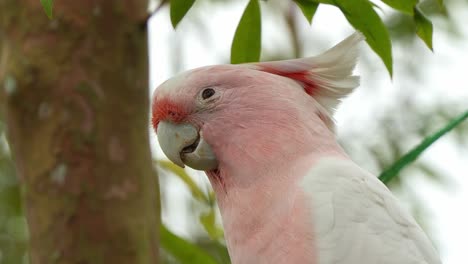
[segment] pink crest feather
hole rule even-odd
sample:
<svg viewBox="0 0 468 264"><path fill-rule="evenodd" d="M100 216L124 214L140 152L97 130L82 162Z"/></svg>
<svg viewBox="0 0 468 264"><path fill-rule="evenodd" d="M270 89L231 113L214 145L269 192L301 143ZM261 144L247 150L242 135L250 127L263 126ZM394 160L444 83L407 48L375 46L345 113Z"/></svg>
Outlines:
<svg viewBox="0 0 468 264"><path fill-rule="evenodd" d="M317 91L319 87L316 82L312 80L310 71L306 70L304 70L293 72L282 71L282 70L276 68L260 65L260 70L266 72L277 75L292 79L299 82L303 85L305 92L310 95L313 96L316 91Z"/></svg>
<svg viewBox="0 0 468 264"><path fill-rule="evenodd" d="M288 78L297 82L304 88L305 92L313 97L327 112L331 116L342 98L350 94L359 84L359 76L353 76L353 71L356 65L358 56L358 44L364 39L361 33L356 32L327 51L317 56L312 57L278 61L274 61L246 64L249 68L266 72Z"/></svg>

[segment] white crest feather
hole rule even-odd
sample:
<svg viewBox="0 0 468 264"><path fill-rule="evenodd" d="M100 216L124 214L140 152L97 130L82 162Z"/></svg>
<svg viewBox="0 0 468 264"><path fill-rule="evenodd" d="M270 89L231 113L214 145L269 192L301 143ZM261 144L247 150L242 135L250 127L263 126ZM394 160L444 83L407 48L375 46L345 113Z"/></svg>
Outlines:
<svg viewBox="0 0 468 264"><path fill-rule="evenodd" d="M320 83L320 88L317 94L316 100L331 114L333 114L340 99L350 94L355 88L359 86L359 76L353 76L352 74L357 62L359 52L358 45L364 38L360 32L356 32L332 48L320 55L304 59L313 67L310 71L312 78Z"/></svg>

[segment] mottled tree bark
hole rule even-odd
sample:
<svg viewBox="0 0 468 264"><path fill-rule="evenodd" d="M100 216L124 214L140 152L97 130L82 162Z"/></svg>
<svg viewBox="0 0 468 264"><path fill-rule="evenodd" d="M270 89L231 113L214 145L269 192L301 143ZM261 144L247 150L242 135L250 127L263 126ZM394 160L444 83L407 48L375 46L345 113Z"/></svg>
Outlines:
<svg viewBox="0 0 468 264"><path fill-rule="evenodd" d="M148 128L147 52L145 23L147 0L66 0L54 1L54 20L47 19L39 0L0 0L0 73L2 106L7 120L9 137L19 177L24 187L24 196L30 235L30 256L32 264L67 263L126 263L156 263L158 249L159 207L157 179L153 170L149 147Z"/></svg>

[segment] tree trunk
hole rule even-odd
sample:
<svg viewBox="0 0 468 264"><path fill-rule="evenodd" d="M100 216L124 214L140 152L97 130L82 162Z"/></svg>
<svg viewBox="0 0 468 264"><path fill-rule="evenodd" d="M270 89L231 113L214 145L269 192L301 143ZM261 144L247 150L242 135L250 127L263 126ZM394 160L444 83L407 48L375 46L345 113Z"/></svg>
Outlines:
<svg viewBox="0 0 468 264"><path fill-rule="evenodd" d="M0 0L0 80L2 85L0 102L4 102L9 138L19 178L22 182L30 236L30 258L32 264L67 263L93 264L98 263L157 263L158 251L159 207L157 178L153 169L149 146L148 118L147 56L145 19L147 0L68 0L54 1L54 19L49 21L40 4L40 0Z"/></svg>

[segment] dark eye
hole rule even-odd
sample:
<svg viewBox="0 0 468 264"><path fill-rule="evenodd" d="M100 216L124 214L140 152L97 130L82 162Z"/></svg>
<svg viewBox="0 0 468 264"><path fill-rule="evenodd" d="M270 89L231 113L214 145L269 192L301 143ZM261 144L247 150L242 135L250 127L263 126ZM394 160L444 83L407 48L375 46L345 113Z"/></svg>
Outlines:
<svg viewBox="0 0 468 264"><path fill-rule="evenodd" d="M209 98L213 96L215 94L215 90L211 88L206 88L208 89L204 89L202 92L202 97L204 100Z"/></svg>

